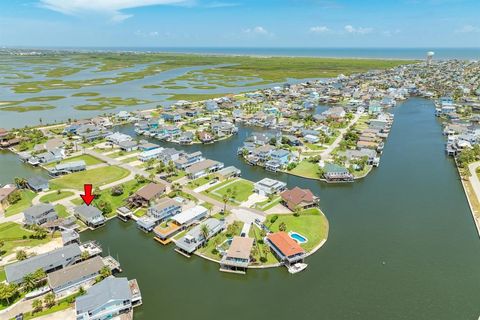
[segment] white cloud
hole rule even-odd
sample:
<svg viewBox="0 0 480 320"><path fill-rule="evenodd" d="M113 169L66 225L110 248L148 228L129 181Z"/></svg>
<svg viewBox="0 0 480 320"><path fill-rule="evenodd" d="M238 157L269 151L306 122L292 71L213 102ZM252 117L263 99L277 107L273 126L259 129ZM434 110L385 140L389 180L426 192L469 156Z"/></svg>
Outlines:
<svg viewBox="0 0 480 320"><path fill-rule="evenodd" d="M159 5L178 4L187 2L187 0L39 0L40 6L54 11L69 15L79 15L95 13L96 14L101 14L109 17L112 22L120 22L131 17L133 15L123 14L121 10L146 6Z"/></svg>
<svg viewBox="0 0 480 320"><path fill-rule="evenodd" d="M270 32L263 27L261 26L257 26L253 28L248 28L243 30L243 32L248 34L265 35L272 35Z"/></svg>
<svg viewBox="0 0 480 320"><path fill-rule="evenodd" d="M456 30L456 32L461 33L476 33L480 32L480 27L478 27L471 25L465 25L459 29Z"/></svg>
<svg viewBox="0 0 480 320"><path fill-rule="evenodd" d="M315 26L313 27L312 27L308 30L312 33L325 33L330 31L330 29L328 27L324 26Z"/></svg>
<svg viewBox="0 0 480 320"><path fill-rule="evenodd" d="M354 27L351 25L346 25L345 24L344 29L347 33L356 34L367 34L373 32L373 28L359 27Z"/></svg>

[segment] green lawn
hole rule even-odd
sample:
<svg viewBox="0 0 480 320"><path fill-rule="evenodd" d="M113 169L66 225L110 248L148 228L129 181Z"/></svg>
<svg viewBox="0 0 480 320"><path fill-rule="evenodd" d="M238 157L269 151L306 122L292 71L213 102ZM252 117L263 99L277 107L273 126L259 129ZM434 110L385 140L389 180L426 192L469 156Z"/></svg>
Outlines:
<svg viewBox="0 0 480 320"><path fill-rule="evenodd" d="M218 253L214 253L211 251L217 247L217 246L222 244L226 239L227 241L227 233L228 232L224 231L209 240L205 246L200 248L198 252L210 258L218 260L221 260L222 256ZM236 221L233 223L235 227L235 233L232 235L240 235L244 223L239 221Z"/></svg>
<svg viewBox="0 0 480 320"><path fill-rule="evenodd" d="M256 261L251 264L258 265L262 264L265 265L275 264L279 262L262 238L260 230L257 226L252 224L249 233L249 237L250 237L255 239L254 248L256 248L252 250L252 255ZM266 262L262 263L260 260L261 257L266 257ZM265 249L267 250L265 255Z"/></svg>
<svg viewBox="0 0 480 320"><path fill-rule="evenodd" d="M59 162L46 165L45 167L50 168L48 167L53 167L60 163L69 163L82 160L85 161L86 165L89 166L98 164L103 163L103 161L95 157L90 155L84 154L85 155L81 155L65 159Z"/></svg>
<svg viewBox="0 0 480 320"><path fill-rule="evenodd" d="M287 172L294 175L297 175L302 177L318 179L319 177L317 172L318 172L319 167L317 163L313 163L306 160L302 160L295 168L290 171Z"/></svg>
<svg viewBox="0 0 480 320"><path fill-rule="evenodd" d="M130 151L128 152L120 150L120 151L110 154L106 155L111 158L115 158L122 157L130 155L138 154L139 152L138 150Z"/></svg>
<svg viewBox="0 0 480 320"><path fill-rule="evenodd" d="M272 208L276 205L281 202L281 198L280 196L276 196L271 200L268 199L262 202L260 202L255 204L255 208L264 211L266 211Z"/></svg>
<svg viewBox="0 0 480 320"><path fill-rule="evenodd" d="M13 222L7 222L0 224L0 241L4 241L4 246L0 249L1 253L0 255L3 256L7 255L13 252L15 248L20 247L30 247L46 243L50 241L52 237L48 236L46 238L41 240L27 238L32 234L32 232L21 227L20 225Z"/></svg>
<svg viewBox="0 0 480 320"><path fill-rule="evenodd" d="M247 180L242 179L238 179L230 184L223 184L220 186L214 186L208 190L207 195L220 201L222 201L223 197L229 189L235 192L235 197L233 202L238 203L236 202L241 202L246 201L251 194L253 194L254 187L252 182ZM230 179L229 183L233 181Z"/></svg>
<svg viewBox="0 0 480 320"><path fill-rule="evenodd" d="M36 195L33 191L29 190L21 190L21 199L16 203L8 207L5 211L5 215L6 217L20 213L31 206L32 205L32 201L35 197Z"/></svg>
<svg viewBox="0 0 480 320"><path fill-rule="evenodd" d="M178 170L176 174L167 178L171 181L175 181L180 179L186 176L186 172L182 170Z"/></svg>
<svg viewBox="0 0 480 320"><path fill-rule="evenodd" d="M320 151L325 149L327 149L319 144L305 143L305 146L311 150L316 151Z"/></svg>
<svg viewBox="0 0 480 320"><path fill-rule="evenodd" d="M325 216L317 208L312 208L301 212L299 216L278 214L278 219L270 226L270 220L273 215L267 215L266 224L273 232L279 231L279 226L282 222L286 224L286 231L288 232L292 231L297 232L307 238L308 242L300 245L307 251L310 251L315 247L323 240L327 238L328 234L328 222Z"/></svg>
<svg viewBox="0 0 480 320"><path fill-rule="evenodd" d="M190 189L194 189L201 186L206 184L207 183L214 181L212 175L209 175L202 177L189 182L186 186Z"/></svg>
<svg viewBox="0 0 480 320"><path fill-rule="evenodd" d="M48 203L60 200L74 195L74 193L70 191L61 191L61 189L59 194L58 191L55 191L47 194L43 196L38 200L43 203Z"/></svg>
<svg viewBox="0 0 480 320"><path fill-rule="evenodd" d="M2 282L6 280L6 274L4 268L5 267L0 267L0 282Z"/></svg>
<svg viewBox="0 0 480 320"><path fill-rule="evenodd" d="M98 201L103 201L109 202L112 208L111 214L116 214L116 209L125 205L125 200L132 194L138 190L147 183L139 183L134 179L122 184L124 192L118 196L113 196L111 193L112 189L111 188L101 191L100 195L97 196L94 203Z"/></svg>
<svg viewBox="0 0 480 320"><path fill-rule="evenodd" d="M83 190L85 184L92 184L94 188L102 186L122 179L128 176L130 173L129 171L120 167L114 166L108 166L80 172L73 173L50 181L50 187L55 190L62 189L72 189Z"/></svg>
<svg viewBox="0 0 480 320"><path fill-rule="evenodd" d="M60 204L56 204L58 205L55 205L55 209L59 217L62 218L68 217L71 214L69 214L64 206Z"/></svg>
<svg viewBox="0 0 480 320"><path fill-rule="evenodd" d="M147 212L147 209L145 208L141 208L139 209L134 212L134 214L136 217L140 217L144 216Z"/></svg>

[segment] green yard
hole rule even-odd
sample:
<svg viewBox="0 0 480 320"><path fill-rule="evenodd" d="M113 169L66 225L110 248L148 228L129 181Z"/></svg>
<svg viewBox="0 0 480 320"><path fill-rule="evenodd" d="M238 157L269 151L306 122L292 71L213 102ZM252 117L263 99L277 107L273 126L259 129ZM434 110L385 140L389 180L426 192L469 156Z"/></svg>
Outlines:
<svg viewBox="0 0 480 320"><path fill-rule="evenodd" d="M71 214L69 214L64 206L60 204L56 204L58 205L55 205L55 209L59 217L62 218L68 217Z"/></svg>
<svg viewBox="0 0 480 320"><path fill-rule="evenodd" d="M209 191L204 193L211 197L220 201L223 201L223 196L227 195L233 199L229 200L234 203L239 203L247 200L249 196L253 194L254 187L252 182L247 180L242 179L230 180L226 183L222 183L220 186L216 185L206 191Z"/></svg>
<svg viewBox="0 0 480 320"><path fill-rule="evenodd" d="M319 178L318 173L319 167L317 163L313 163L306 160L301 160L295 168L290 171L288 171L288 173L299 176L307 178L317 179Z"/></svg>
<svg viewBox="0 0 480 320"><path fill-rule="evenodd" d="M34 233L21 227L20 225L13 222L8 222L0 224L0 241L4 241L4 245L0 249L1 253L0 256L4 256L9 254L13 252L15 248L20 247L31 247L46 243L50 241L52 237L48 236L44 239L39 240L37 239L31 239L28 237Z"/></svg>
<svg viewBox="0 0 480 320"><path fill-rule="evenodd" d="M120 150L120 151L112 153L113 154L110 154L106 155L111 158L115 158L122 157L130 155L134 155L139 153L139 151L137 150L130 151L128 152Z"/></svg>
<svg viewBox="0 0 480 320"><path fill-rule="evenodd" d="M273 232L279 231L280 224L284 223L286 226L286 232L292 231L297 232L308 239L308 242L300 245L307 251L310 251L315 247L323 240L327 238L329 228L327 219L319 209L313 208L305 210L296 218L293 214L287 215L279 214L277 220L272 224L269 222L273 215L268 215L265 223L270 229Z"/></svg>
<svg viewBox="0 0 480 320"><path fill-rule="evenodd" d="M102 190L100 194L96 198L94 201L94 204L99 201L103 201L108 202L111 206L112 210L111 210L110 214L115 214L117 209L117 208L121 207L125 205L125 200L132 194L138 190L146 184L146 182L142 183L138 183L135 179L122 184L123 188L123 194L116 196L111 194L113 188L105 189L107 190Z"/></svg>
<svg viewBox="0 0 480 320"><path fill-rule="evenodd" d="M22 190L20 191L21 195L21 199L16 203L8 207L5 211L5 215L6 217L14 215L22 212L26 209L30 207L32 205L32 201L35 197L36 195L33 191L29 190Z"/></svg>
<svg viewBox="0 0 480 320"><path fill-rule="evenodd" d="M189 182L186 186L190 189L194 189L201 186L211 182L213 182L215 181L212 175L209 175L202 177Z"/></svg>
<svg viewBox="0 0 480 320"><path fill-rule="evenodd" d="M55 190L62 189L72 189L83 190L85 184L92 184L94 188L102 186L122 179L128 176L131 173L127 170L116 166L108 166L80 172L73 173L50 181L50 187Z"/></svg>
<svg viewBox="0 0 480 320"><path fill-rule="evenodd" d="M266 211L272 208L276 205L281 202L281 197L279 196L277 196L272 199L268 199L262 202L256 203L254 207L257 209L264 211Z"/></svg>
<svg viewBox="0 0 480 320"><path fill-rule="evenodd" d="M253 265L267 265L276 264L279 262L270 249L268 245L264 242L261 231L256 225L252 225L249 232L249 237L255 239L254 246L252 250L252 255L256 262L251 261ZM262 263L260 259L263 257L266 258L266 261Z"/></svg>
<svg viewBox="0 0 480 320"><path fill-rule="evenodd" d="M63 191L59 190L47 194L43 196L38 200L43 203L49 203L63 199L74 195L74 193L70 191Z"/></svg>
<svg viewBox="0 0 480 320"><path fill-rule="evenodd" d="M59 162L46 165L45 167L50 168L48 167L53 167L60 163L69 163L79 161L85 161L86 165L89 166L98 164L103 163L103 161L95 157L90 155L84 154L85 155L81 155L65 159Z"/></svg>
<svg viewBox="0 0 480 320"><path fill-rule="evenodd" d="M235 221L230 228L233 234L228 234L229 229L225 230L225 231L220 233L214 237L208 240L207 244L203 247L199 248L198 252L203 255L216 260L221 260L221 256L220 253L214 250L217 246L221 245L224 241L231 237L240 235L241 231L243 227L243 222ZM224 248L227 249L229 248Z"/></svg>

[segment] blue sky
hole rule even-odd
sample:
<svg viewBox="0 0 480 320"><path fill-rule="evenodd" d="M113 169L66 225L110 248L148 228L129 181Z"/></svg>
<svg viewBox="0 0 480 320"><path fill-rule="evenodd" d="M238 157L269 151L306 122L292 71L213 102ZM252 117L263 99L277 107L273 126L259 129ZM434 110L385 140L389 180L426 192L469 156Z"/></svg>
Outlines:
<svg viewBox="0 0 480 320"><path fill-rule="evenodd" d="M88 46L153 47L193 47L204 46L229 47L480 47L480 0L285 0L6 0L0 2L0 46L59 46L84 47Z"/></svg>

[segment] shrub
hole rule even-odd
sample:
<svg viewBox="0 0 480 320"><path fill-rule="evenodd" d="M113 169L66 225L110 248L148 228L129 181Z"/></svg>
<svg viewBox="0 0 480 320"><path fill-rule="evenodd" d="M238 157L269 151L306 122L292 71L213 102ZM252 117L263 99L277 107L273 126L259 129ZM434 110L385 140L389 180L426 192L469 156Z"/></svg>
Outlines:
<svg viewBox="0 0 480 320"><path fill-rule="evenodd" d="M260 261L263 263L267 262L267 258L262 256L261 258L260 256Z"/></svg>
<svg viewBox="0 0 480 320"><path fill-rule="evenodd" d="M279 218L277 217L279 216L275 215L271 217L273 218L270 219L270 221L272 224Z"/></svg>

